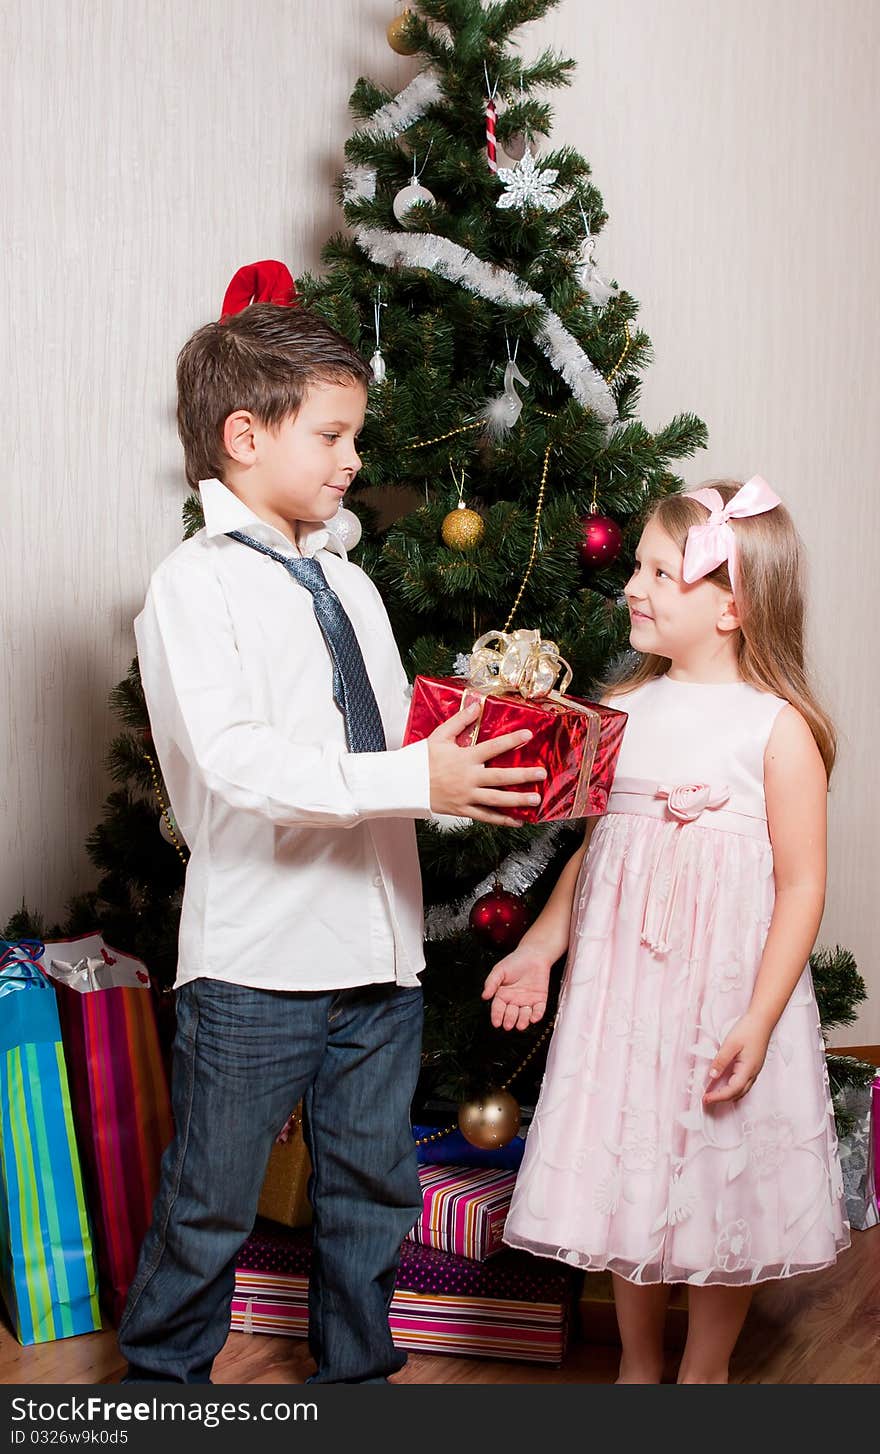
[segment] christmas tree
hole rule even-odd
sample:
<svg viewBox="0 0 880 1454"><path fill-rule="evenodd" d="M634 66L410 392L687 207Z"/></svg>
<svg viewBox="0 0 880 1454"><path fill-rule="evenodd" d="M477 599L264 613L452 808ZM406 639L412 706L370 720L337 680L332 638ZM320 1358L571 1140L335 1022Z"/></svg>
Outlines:
<svg viewBox="0 0 880 1454"><path fill-rule="evenodd" d="M323 275L299 279L301 298L372 358L374 378L362 443L363 467L349 494L364 534L351 553L382 590L409 675L461 673L475 639L490 631L532 628L554 642L573 669L573 691L588 698L628 646L629 618L621 597L646 506L682 485L672 466L705 444L705 426L689 412L654 430L638 420L639 378L651 355L632 295L600 274L593 251L607 217L587 161L569 146L548 147L553 115L543 93L572 81L573 63L549 50L525 63L516 45L519 28L546 15L559 0L421 0L388 28L392 47L420 59L418 75L397 97L363 77L350 100L358 125L348 142L339 195L347 227L325 245ZM427 822L418 827L426 904L425 1043L420 1101L453 1104L506 1084L520 1100L533 1100L543 1069L552 1000L544 1023L519 1036L492 1030L480 993L485 976L542 905L584 826L574 822L505 829L479 824L449 833ZM108 939L141 956L166 986L174 979L177 929L186 853L167 807L135 664L112 700L127 729L111 744L109 766L117 785L87 846L103 876L96 891L74 902L66 933L101 925ZM841 950L818 961L840 1022L861 994L851 957ZM202 524L195 496L184 507L187 534ZM9 929L40 928L24 914Z"/></svg>
<svg viewBox="0 0 880 1454"><path fill-rule="evenodd" d="M628 615L620 600L645 504L680 485L671 465L705 443L704 425L689 413L652 432L636 418L640 375L650 350L631 295L598 275L593 248L607 217L587 161L569 146L549 150L552 114L544 93L572 81L573 63L548 50L527 64L515 44L517 28L546 14L557 0L517 0L485 6L477 0L425 0L391 27L391 44L422 60L417 77L396 97L364 78L358 81L350 103L361 124L348 141L339 195L349 230L326 244L323 277L301 279L306 302L373 357L376 376L363 443L364 465L351 497L366 526L359 558L382 590L409 674L448 676L463 668L475 640L491 630L539 629L574 669L574 690L585 697L628 643ZM452 834L419 824L426 911L424 1099L457 1102L507 1082L518 1099L532 1099L543 1067L546 1023L515 1037L492 1029L480 992L485 976L542 904L581 831L576 823L506 829L480 825ZM382 528L363 507L379 498L393 519Z"/></svg>

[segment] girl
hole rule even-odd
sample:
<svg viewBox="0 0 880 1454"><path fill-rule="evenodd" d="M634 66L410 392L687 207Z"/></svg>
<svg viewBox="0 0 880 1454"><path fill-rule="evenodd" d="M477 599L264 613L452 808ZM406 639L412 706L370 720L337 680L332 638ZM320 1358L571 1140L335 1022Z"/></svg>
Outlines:
<svg viewBox="0 0 880 1454"><path fill-rule="evenodd" d="M506 1242L590 1270L611 1270L622 1346L619 1382L660 1382L668 1284L689 1284L689 1330L678 1382L727 1382L729 1361L756 1282L824 1268L849 1244L827 1070L808 960L823 912L826 863L826 794L835 752L834 728L813 697L804 671L801 548L790 515L757 475L742 486L727 481L661 500L647 521L625 593L638 665L606 693L629 717L606 816L593 821L540 916L516 949L491 971L484 988L495 1026L523 1029L544 1014L550 966L570 949L546 1073L505 1229Z"/></svg>

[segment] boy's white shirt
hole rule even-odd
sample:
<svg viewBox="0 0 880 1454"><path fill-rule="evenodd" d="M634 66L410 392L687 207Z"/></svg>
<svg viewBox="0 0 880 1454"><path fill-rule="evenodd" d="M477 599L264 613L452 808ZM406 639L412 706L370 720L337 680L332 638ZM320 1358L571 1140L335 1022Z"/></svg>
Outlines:
<svg viewBox="0 0 880 1454"><path fill-rule="evenodd" d="M296 554L284 535L260 519L217 479L200 483L205 527L173 551L155 571L134 631L155 748L177 824L190 851L180 928L177 986L200 976L274 990L326 990L382 981L414 986L424 965L422 893L413 819L431 817L427 742L401 747L411 692L380 595L366 574L349 560L331 529L302 529L298 541L302 554L316 555L356 630L385 729L388 752L352 754L347 750L343 719L332 698L332 663L307 591L296 584L282 565L226 536L239 529L286 555Z"/></svg>

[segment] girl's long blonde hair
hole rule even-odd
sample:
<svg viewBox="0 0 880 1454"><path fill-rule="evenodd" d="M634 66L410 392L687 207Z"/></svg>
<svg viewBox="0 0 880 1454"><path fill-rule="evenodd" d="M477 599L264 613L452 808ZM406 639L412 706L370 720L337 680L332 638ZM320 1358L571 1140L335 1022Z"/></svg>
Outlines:
<svg viewBox="0 0 880 1454"><path fill-rule="evenodd" d="M834 725L813 694L804 664L805 593L803 547L788 510L781 504L764 513L730 521L736 537L737 606L741 627L738 636L738 669L743 681L786 700L801 713L811 729L829 778L837 755ZM707 522L706 508L699 502L675 493L660 500L647 518L657 522L683 553L690 526ZM604 684L603 693L609 696L623 694L669 670L671 661L645 652L623 678ZM726 505L741 486L741 481L709 480L702 487L715 487ZM732 590L729 568L725 562L705 577L726 591Z"/></svg>

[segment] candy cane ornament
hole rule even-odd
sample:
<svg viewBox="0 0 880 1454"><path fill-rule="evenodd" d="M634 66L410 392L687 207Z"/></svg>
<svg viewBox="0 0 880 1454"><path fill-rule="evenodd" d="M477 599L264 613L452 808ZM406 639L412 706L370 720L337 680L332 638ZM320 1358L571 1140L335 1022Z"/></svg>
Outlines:
<svg viewBox="0 0 880 1454"><path fill-rule="evenodd" d="M486 112L486 133L487 159L489 168L493 173L497 173L496 146L495 129L497 116L497 112L494 101L490 98L487 103Z"/></svg>
<svg viewBox="0 0 880 1454"><path fill-rule="evenodd" d="M490 85L487 66L484 61L484 68L488 96L485 115L486 119L486 139L487 161L490 171L497 173L496 123L497 119L497 110L494 99L497 92L497 81L494 87Z"/></svg>

